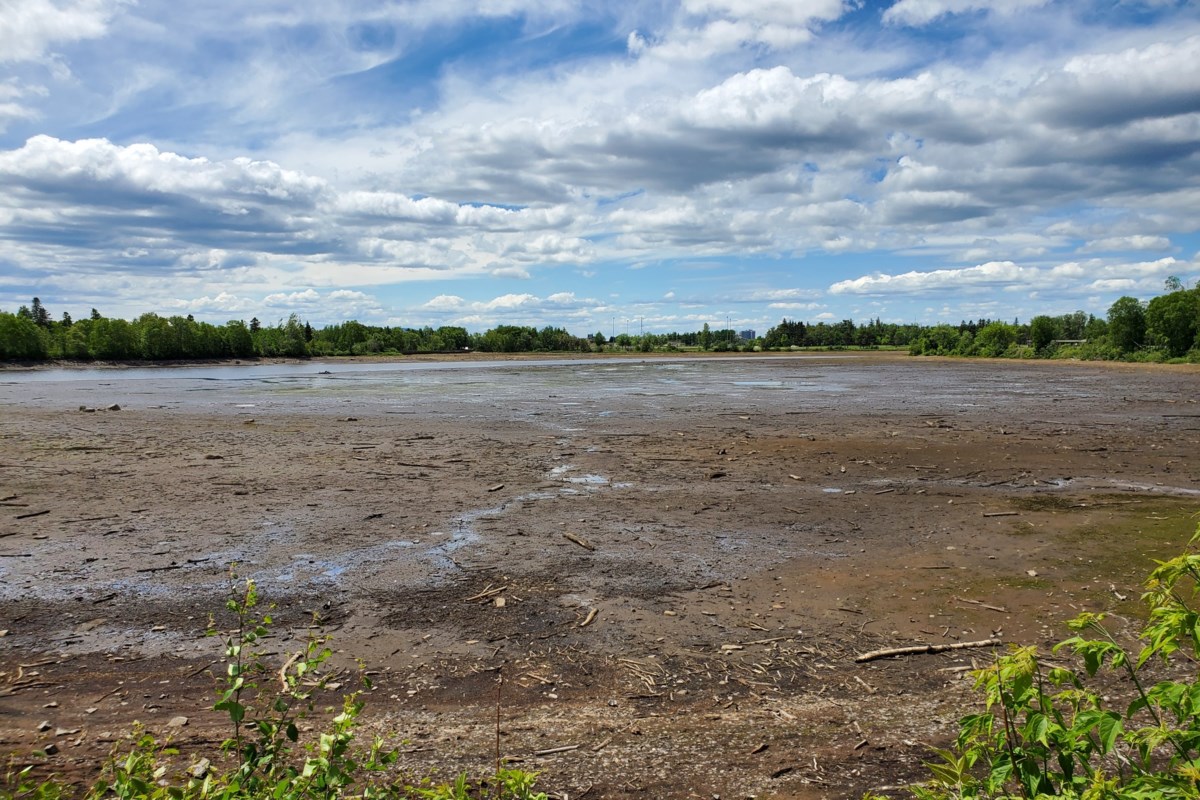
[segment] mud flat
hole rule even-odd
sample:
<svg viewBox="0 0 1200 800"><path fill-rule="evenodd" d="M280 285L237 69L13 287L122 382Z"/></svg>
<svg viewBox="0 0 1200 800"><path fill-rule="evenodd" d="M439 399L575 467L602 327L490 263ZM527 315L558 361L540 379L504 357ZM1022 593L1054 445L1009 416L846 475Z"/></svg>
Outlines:
<svg viewBox="0 0 1200 800"><path fill-rule="evenodd" d="M497 674L501 674L502 750L542 776L542 787L573 798L857 797L865 790L920 779L928 745L945 743L974 699L959 667L988 659L985 649L855 664L855 655L881 647L999 638L1044 645L1064 637L1061 621L1083 609L1110 610L1135 621L1140 582L1154 560L1176 552L1195 528L1200 499L1200 373L1192 368L926 360L838 355L763 359L420 365L307 364L137 372L0 374L0 640L0 750L22 753L55 741L54 771L84 780L136 719L158 733L180 713L191 721L173 735L184 757L211 749L226 733L210 706L220 647L204 635L210 612L221 609L233 563L277 605L273 650L286 658L318 615L344 663L361 658L377 686L367 697L366 725L403 737L410 764L484 772L493 759Z"/></svg>

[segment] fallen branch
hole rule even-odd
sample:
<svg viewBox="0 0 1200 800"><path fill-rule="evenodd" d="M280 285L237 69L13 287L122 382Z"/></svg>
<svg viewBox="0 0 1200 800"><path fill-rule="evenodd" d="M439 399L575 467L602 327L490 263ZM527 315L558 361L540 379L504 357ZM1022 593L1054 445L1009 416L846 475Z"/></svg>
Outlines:
<svg viewBox="0 0 1200 800"><path fill-rule="evenodd" d="M598 613L598 609L594 607L589 610L589 611L584 620L580 623L578 627L584 627L590 624L594 620Z"/></svg>
<svg viewBox="0 0 1200 800"><path fill-rule="evenodd" d="M924 654L933 654L962 649L999 646L1003 643L1000 639L992 639L970 642L963 642L948 644L931 644L884 649L873 651L860 655L855 659L856 663L863 663L887 657Z"/></svg>
<svg viewBox="0 0 1200 800"><path fill-rule="evenodd" d="M997 517L1017 516L1020 512L1012 511L1003 511L999 512L987 512L981 515L986 518Z"/></svg>

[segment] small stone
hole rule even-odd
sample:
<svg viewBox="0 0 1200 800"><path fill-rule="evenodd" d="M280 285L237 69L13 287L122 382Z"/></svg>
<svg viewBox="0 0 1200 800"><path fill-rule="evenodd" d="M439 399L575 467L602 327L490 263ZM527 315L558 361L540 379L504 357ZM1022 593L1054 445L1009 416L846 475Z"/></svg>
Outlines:
<svg viewBox="0 0 1200 800"><path fill-rule="evenodd" d="M48 720L43 720L37 727L38 732L44 732L48 730L53 727Z"/></svg>
<svg viewBox="0 0 1200 800"><path fill-rule="evenodd" d="M503 596L498 596L493 599L493 603L494 607L499 608L504 608L506 604L506 600Z"/></svg>
<svg viewBox="0 0 1200 800"><path fill-rule="evenodd" d="M80 729L73 729L57 728L55 734L56 738L57 737L69 736L78 734Z"/></svg>
<svg viewBox="0 0 1200 800"><path fill-rule="evenodd" d="M85 713L90 715L95 713L98 709L94 707L90 707L86 709L85 708Z"/></svg>
<svg viewBox="0 0 1200 800"><path fill-rule="evenodd" d="M106 411L120 411L121 409L119 404L114 403L106 407Z"/></svg>
<svg viewBox="0 0 1200 800"><path fill-rule="evenodd" d="M1026 574L1030 577L1037 577L1039 573L1035 570L1031 569L1026 571Z"/></svg>
<svg viewBox="0 0 1200 800"><path fill-rule="evenodd" d="M188 771L191 776L198 779L204 778L207 774L210 768L211 763L209 759L203 757L200 761L190 767Z"/></svg>
<svg viewBox="0 0 1200 800"><path fill-rule="evenodd" d="M671 610L667 610L663 612L664 616L673 617L677 616L677 612Z"/></svg>
<svg viewBox="0 0 1200 800"><path fill-rule="evenodd" d="M95 413L97 409L90 407L84 406L80 406L78 411L85 413Z"/></svg>
<svg viewBox="0 0 1200 800"><path fill-rule="evenodd" d="M180 715L172 718L167 722L167 727L174 728L181 728L187 725L189 721L188 717Z"/></svg>
<svg viewBox="0 0 1200 800"><path fill-rule="evenodd" d="M47 755L54 755L58 753L59 749L55 743L51 742L41 749Z"/></svg>
<svg viewBox="0 0 1200 800"><path fill-rule="evenodd" d="M59 704L57 701L52 701L43 705L43 708L57 708Z"/></svg>

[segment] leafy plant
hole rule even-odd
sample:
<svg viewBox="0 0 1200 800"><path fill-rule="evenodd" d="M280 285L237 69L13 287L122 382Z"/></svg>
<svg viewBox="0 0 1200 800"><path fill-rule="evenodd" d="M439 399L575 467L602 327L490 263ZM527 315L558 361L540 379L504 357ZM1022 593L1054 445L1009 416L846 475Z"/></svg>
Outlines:
<svg viewBox="0 0 1200 800"><path fill-rule="evenodd" d="M1143 643L1136 655L1125 648L1105 625L1104 614L1084 613L1067 623L1077 634L1055 645L1054 652L1069 651L1082 663L1079 670L1043 664L1035 647L1015 647L988 668L976 672L976 688L984 692L986 710L960 719L960 732L953 749L935 751L938 760L929 764L932 780L911 790L920 800L1063 797L1089 799L1200 798L1200 683L1194 666L1200 657L1200 555L1194 551L1200 532L1200 527L1185 552L1152 570L1143 599L1150 613L1139 635ZM1093 686L1100 672L1109 673L1127 687L1132 698L1121 711L1108 707L1106 695ZM1185 678L1149 681L1147 675L1156 665Z"/></svg>
<svg viewBox="0 0 1200 800"><path fill-rule="evenodd" d="M428 777L411 782L393 773L399 754L378 737L365 747L356 743L356 729L365 705L361 690L342 697L340 712L333 715L314 740L301 743L301 721L318 711L317 700L320 692L334 688L326 663L332 654L325 637L314 635L277 669L257 647L269 636L273 617L258 610L260 597L252 579L239 584L231 572L231 592L225 608L234 617L232 627L224 633L210 620L209 635L223 637L227 665L213 709L227 714L231 733L220 750L234 762L227 772L211 772L206 758L181 775L172 773L171 760L179 751L135 725L127 752L114 754L103 775L84 794L90 800L309 800L351 797L369 800L547 800L546 794L533 791L537 774L499 768L491 781L473 785L464 773L450 784L434 785ZM54 800L74 792L56 781L33 779L33 765L16 770L11 764L0 786L0 800ZM363 675L364 689L371 686Z"/></svg>

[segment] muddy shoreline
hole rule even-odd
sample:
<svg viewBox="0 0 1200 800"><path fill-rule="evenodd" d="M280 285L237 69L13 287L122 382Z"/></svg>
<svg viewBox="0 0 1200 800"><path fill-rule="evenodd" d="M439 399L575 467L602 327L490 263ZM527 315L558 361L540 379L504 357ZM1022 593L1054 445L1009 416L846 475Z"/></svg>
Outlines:
<svg viewBox="0 0 1200 800"><path fill-rule="evenodd" d="M987 655L970 651L856 665L854 655L881 646L987 638L1044 645L1065 635L1059 622L1086 607L1136 617L1139 582L1152 562L1183 546L1200 505L1198 372L1182 367L913 359L884 354L810 354L724 361L630 355L628 363L505 367L453 377L415 372L233 383L0 384L0 653L0 749L22 753L56 741L52 770L83 780L135 719L158 731L179 713L191 721L173 734L186 759L224 735L210 704L219 647L203 635L211 611L219 609L233 561L278 605L277 652L289 653L318 613L344 664L359 657L376 682L365 717L368 726L409 740L407 762L480 772L491 764L499 671L504 754L543 774L542 787L576 797L857 797L865 790L920 779L929 744L945 743L974 699L957 668ZM577 744L578 749L539 758L538 751Z"/></svg>

